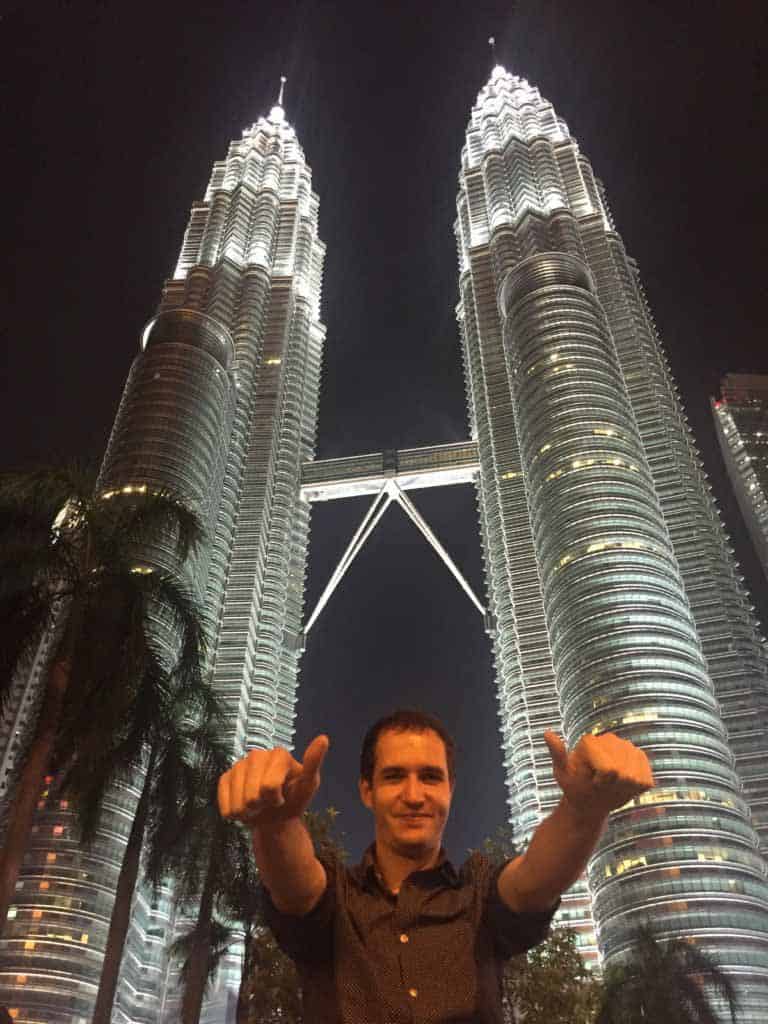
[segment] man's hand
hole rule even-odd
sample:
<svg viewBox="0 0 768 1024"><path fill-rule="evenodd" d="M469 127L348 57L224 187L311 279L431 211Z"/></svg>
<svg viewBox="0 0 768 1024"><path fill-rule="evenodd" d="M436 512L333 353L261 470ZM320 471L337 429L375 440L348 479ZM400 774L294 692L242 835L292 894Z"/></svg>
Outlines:
<svg viewBox="0 0 768 1024"><path fill-rule="evenodd" d="M599 735L585 734L569 754L561 737L548 730L544 735L552 759L554 776L569 804L586 817L605 817L613 810L655 785L650 765L645 753L629 741L621 738L610 732Z"/></svg>
<svg viewBox="0 0 768 1024"><path fill-rule="evenodd" d="M599 839L609 813L655 784L647 757L639 748L611 733L583 736L569 754L561 737L549 730L544 735L552 760L555 777L563 792L563 797L551 814L539 824L525 853L508 864L499 876L498 888L502 901L514 911L544 911L552 908L560 895L574 883L584 869Z"/></svg>
<svg viewBox="0 0 768 1024"><path fill-rule="evenodd" d="M269 750L252 750L220 778L218 788L218 805L223 817L239 820L250 827L274 824L293 818L299 819L310 803L320 784L320 769L329 747L328 736L320 735L314 739L306 749L302 763L297 762L288 751L280 748Z"/></svg>

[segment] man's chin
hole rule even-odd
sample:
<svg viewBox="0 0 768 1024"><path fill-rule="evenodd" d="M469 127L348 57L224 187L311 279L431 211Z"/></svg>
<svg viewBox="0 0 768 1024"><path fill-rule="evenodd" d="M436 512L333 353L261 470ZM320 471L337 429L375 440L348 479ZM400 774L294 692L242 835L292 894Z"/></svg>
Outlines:
<svg viewBox="0 0 768 1024"><path fill-rule="evenodd" d="M392 839L391 846L394 852L401 856L411 859L421 859L426 855L435 850L439 849L440 843L423 837L414 837L410 839L406 837L398 836Z"/></svg>
<svg viewBox="0 0 768 1024"><path fill-rule="evenodd" d="M393 846L395 852L400 856L408 859L421 860L430 851L431 847L423 842L411 841L413 842L401 841L397 841Z"/></svg>

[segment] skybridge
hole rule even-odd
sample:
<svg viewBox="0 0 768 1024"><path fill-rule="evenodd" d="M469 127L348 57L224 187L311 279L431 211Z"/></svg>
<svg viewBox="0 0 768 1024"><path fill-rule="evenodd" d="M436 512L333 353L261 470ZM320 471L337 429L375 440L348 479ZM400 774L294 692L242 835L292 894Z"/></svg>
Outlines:
<svg viewBox="0 0 768 1024"><path fill-rule="evenodd" d="M489 613L409 497L408 491L439 486L473 483L479 472L477 445L472 440L457 443L413 449L392 450L343 458L307 462L302 467L301 494L305 501L314 502L370 495L375 497L319 599L304 628L305 638L346 572L389 506L394 502L399 505L439 556L484 620L486 631L492 633L492 621Z"/></svg>

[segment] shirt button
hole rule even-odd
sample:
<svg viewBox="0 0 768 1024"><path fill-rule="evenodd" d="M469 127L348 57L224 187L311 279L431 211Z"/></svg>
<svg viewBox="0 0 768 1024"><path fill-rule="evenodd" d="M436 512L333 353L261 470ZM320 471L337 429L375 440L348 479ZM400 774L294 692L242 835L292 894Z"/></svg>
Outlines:
<svg viewBox="0 0 768 1024"><path fill-rule="evenodd" d="M418 995L418 990L413 987L408 990L408 992L409 996L415 999Z"/></svg>
<svg viewBox="0 0 768 1024"><path fill-rule="evenodd" d="M401 943L405 944L409 942L409 937L406 933L402 933L399 938Z"/></svg>

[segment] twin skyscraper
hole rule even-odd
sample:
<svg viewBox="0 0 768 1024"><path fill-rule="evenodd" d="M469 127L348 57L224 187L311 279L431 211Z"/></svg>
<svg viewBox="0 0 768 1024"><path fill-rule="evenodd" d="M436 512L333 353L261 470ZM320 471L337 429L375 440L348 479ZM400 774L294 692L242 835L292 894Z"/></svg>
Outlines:
<svg viewBox="0 0 768 1024"><path fill-rule="evenodd" d="M768 997L768 657L665 360L635 265L615 229L602 187L563 121L535 87L497 65L472 109L461 158L455 227L460 269L458 315L470 415L469 439L463 444L323 463L314 460L324 329L319 316L324 250L318 235L318 202L304 154L280 103L233 142L192 211L178 261L131 370L104 461L98 488L106 495L141 487L170 489L206 519L209 540L188 572L210 632L214 686L226 709L233 758L252 746L291 745L304 625L303 594L312 500L418 486L429 474L444 473L444 483L471 479L477 488L508 797L515 832L523 842L557 798L542 733L553 727L573 742L585 731L615 730L649 752L658 786L616 812L584 879L563 902L562 919L577 930L585 958L620 959L635 926L650 918L665 936L682 936L714 955L738 987L742 1024L764 1022ZM131 789L113 795L95 849L82 851L69 836L69 811L52 798L42 801L18 893L0 945L0 1002L19 1009L18 1019L73 1024L90 1020L111 907L110 898L130 827ZM167 949L174 932L172 903L138 895L113 1020L151 1024L178 1019ZM203 1019L231 1020L236 963L223 968Z"/></svg>

